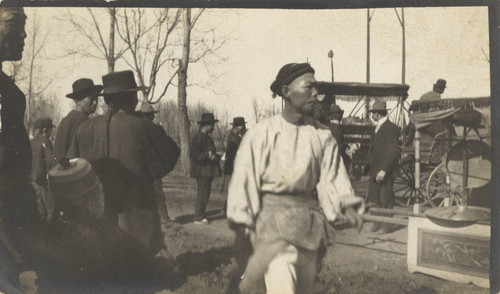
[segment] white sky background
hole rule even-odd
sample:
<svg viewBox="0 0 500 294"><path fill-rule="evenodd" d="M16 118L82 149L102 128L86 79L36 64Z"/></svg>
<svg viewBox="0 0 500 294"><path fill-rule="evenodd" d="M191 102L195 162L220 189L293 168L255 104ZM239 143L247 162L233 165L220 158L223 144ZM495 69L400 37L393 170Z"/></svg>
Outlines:
<svg viewBox="0 0 500 294"><path fill-rule="evenodd" d="M229 116L245 116L248 121L252 121L251 99L255 98L262 103L271 103L271 93L269 87L281 66L290 62L304 62L308 60L316 70L316 80L331 80L330 61L326 54L331 48L334 52L335 81L366 82L366 9L352 10L263 10L212 9L199 21L200 29L207 25L207 21L218 28L217 33L223 35L229 34L231 39L217 52L228 60L213 66L214 71L226 73L206 89L194 86L188 88L188 103L204 102L221 112L227 112ZM432 84L439 78L447 79L447 88L442 98L490 96L490 81L489 64L481 51L489 52L487 7L450 8L405 8L406 34L406 83L410 85L409 100L417 99L424 93L432 89ZM62 117L71 109L72 102L64 96L71 91L71 85L77 78L88 77L100 84L102 75L107 73L106 61L64 55L64 44L81 42L80 36L68 31L69 25L58 18L68 8L27 8L28 19L33 16L35 9L45 29L50 31L43 64L44 74L53 80L48 91L54 92L61 101ZM387 9L376 9L371 24L371 83L401 83L401 27L393 8ZM188 74L191 78L203 80L206 72L201 65L190 65ZM166 98L177 100L177 88L171 87ZM339 102L346 112L353 106L346 102ZM83 8L70 8L73 14L84 13ZM128 69L124 63L118 63L116 71ZM166 81L168 76L160 78ZM280 104L277 98L274 104Z"/></svg>

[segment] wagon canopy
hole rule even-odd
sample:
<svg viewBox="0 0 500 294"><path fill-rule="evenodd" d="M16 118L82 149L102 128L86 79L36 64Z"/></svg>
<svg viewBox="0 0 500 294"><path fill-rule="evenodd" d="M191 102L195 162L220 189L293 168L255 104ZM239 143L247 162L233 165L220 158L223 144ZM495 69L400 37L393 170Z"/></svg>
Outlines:
<svg viewBox="0 0 500 294"><path fill-rule="evenodd" d="M388 101L397 100L400 96L405 100L408 96L409 85L403 84L393 84L371 83L370 84L364 83L342 82L318 82L318 90L320 94L336 95L336 99L351 101L358 101L360 96L378 97L381 100L390 100Z"/></svg>
<svg viewBox="0 0 500 294"><path fill-rule="evenodd" d="M460 110L460 108L451 108L449 109L441 110L422 113L415 113L410 116L410 121L414 124L416 129L418 130L425 127L430 125L431 124L436 121L439 121L443 119L448 118L452 116Z"/></svg>
<svg viewBox="0 0 500 294"><path fill-rule="evenodd" d="M490 107L491 101L490 97L479 97L477 98L455 98L443 99L432 101L413 101L409 110L417 112L424 112L436 110L440 110L454 108L458 107L467 108L473 108L478 109Z"/></svg>

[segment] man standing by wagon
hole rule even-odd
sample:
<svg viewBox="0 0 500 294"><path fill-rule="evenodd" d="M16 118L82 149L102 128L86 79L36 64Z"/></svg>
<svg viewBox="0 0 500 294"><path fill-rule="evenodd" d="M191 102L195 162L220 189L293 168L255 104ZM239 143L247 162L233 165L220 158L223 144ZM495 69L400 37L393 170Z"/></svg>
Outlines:
<svg viewBox="0 0 500 294"><path fill-rule="evenodd" d="M76 130L82 123L88 119L91 114L95 111L98 101L98 95L101 91L103 87L100 85L95 85L91 79L85 78L81 78L74 82L72 86L73 92L65 96L75 101L75 106L74 110L70 111L67 116L62 119L57 131L54 146L54 156L56 160L66 156L72 141L72 139Z"/></svg>
<svg viewBox="0 0 500 294"><path fill-rule="evenodd" d="M103 76L103 94L105 102L109 105L108 112L104 115L97 116L84 122L77 130L68 154L71 157L79 157L87 159L92 165L101 180L106 198L106 213L118 221L119 226L138 240L155 255L163 245L163 241L155 198L154 180L163 177L173 169L180 154L180 150L174 141L167 136L162 136L152 122L136 115L135 108L138 102L137 91L146 88L137 86L132 71L123 71L108 74Z"/></svg>
<svg viewBox="0 0 500 294"><path fill-rule="evenodd" d="M369 150L369 184L367 200L367 205L374 207L393 209L394 201L393 185L399 157L400 156L399 139L400 129L388 119L387 113L386 102L382 101L375 101L370 110L372 120L376 123L375 134L373 135ZM382 224L378 223L374 223L370 230L372 232L380 231L382 233L390 233L391 225L386 223Z"/></svg>
<svg viewBox="0 0 500 294"><path fill-rule="evenodd" d="M355 196L344 166L340 164L339 149L329 130L310 117L318 102L314 69L308 64L291 63L282 67L271 87L273 93L282 97L285 103L283 113L265 120L247 132L240 145L229 189L228 206L227 213L230 226L236 232L237 240L246 237L252 240L254 251L248 262L245 273L240 285L242 292L255 290L256 282L264 278L267 293L309 293L313 287L318 264L326 247L332 243L334 232L329 223L344 216L351 224L361 229L362 223L360 214L364 208L362 198Z"/></svg>
<svg viewBox="0 0 500 294"><path fill-rule="evenodd" d="M442 79L438 79L434 85L433 86L433 90L422 95L419 101L437 101L441 99L441 95L444 91L446 87L446 80Z"/></svg>
<svg viewBox="0 0 500 294"><path fill-rule="evenodd" d="M196 178L197 184L197 191L195 205L194 224L208 224L208 220L205 215L206 206L207 206L211 192L211 185L213 178L221 175L221 170L219 164L220 156L217 154L214 141L210 136L214 129L214 125L218 122L212 113L202 113L200 122L198 120L199 130L192 140L190 148L191 148L191 177Z"/></svg>

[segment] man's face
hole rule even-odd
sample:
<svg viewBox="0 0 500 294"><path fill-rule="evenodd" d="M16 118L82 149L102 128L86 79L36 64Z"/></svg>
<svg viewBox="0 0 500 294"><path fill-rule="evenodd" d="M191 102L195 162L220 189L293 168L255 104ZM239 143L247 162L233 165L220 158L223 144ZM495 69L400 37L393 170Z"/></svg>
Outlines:
<svg viewBox="0 0 500 294"><path fill-rule="evenodd" d="M98 97L96 96L88 96L79 101L82 107L82 111L87 114L91 114L95 112L97 105L98 101Z"/></svg>
<svg viewBox="0 0 500 294"><path fill-rule="evenodd" d="M26 19L23 8L0 8L0 61L16 61L21 60L24 47L24 40L26 37L25 27Z"/></svg>
<svg viewBox="0 0 500 294"><path fill-rule="evenodd" d="M317 82L312 73L307 73L295 79L292 83L285 87L284 85L282 93L296 109L301 110L305 114L311 114L314 110L318 103L317 97L318 93L316 86Z"/></svg>
<svg viewBox="0 0 500 294"><path fill-rule="evenodd" d="M380 114L377 112L371 112L371 118L374 122L378 122L378 121L380 118Z"/></svg>
<svg viewBox="0 0 500 294"><path fill-rule="evenodd" d="M243 131L245 127L246 126L238 125L240 126L236 126L235 128L240 135Z"/></svg>
<svg viewBox="0 0 500 294"><path fill-rule="evenodd" d="M443 87L435 86L434 89L434 91L440 94L441 94L443 93L445 88Z"/></svg>
<svg viewBox="0 0 500 294"><path fill-rule="evenodd" d="M212 133L214 130L214 124L208 124L207 127L207 133Z"/></svg>

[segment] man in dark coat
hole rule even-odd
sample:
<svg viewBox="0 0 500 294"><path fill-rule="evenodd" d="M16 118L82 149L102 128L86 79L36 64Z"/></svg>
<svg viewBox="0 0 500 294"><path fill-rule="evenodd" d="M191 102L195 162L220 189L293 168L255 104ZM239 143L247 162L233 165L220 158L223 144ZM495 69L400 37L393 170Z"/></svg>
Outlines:
<svg viewBox="0 0 500 294"><path fill-rule="evenodd" d="M98 95L102 89L102 85L95 85L91 79L83 78L74 82L72 86L73 92L65 96L75 101L75 109L70 112L67 116L62 119L57 131L54 146L54 156L58 161L58 159L66 156L71 144L75 131L82 123L88 119L91 114L95 111L98 101Z"/></svg>
<svg viewBox="0 0 500 294"><path fill-rule="evenodd" d="M400 129L388 119L387 112L386 103L382 101L376 101L370 110L372 116L372 120L377 124L370 146L369 153L369 184L367 202L369 206L392 209L394 200L393 188L393 184L397 169L398 160L400 155L399 140ZM371 229L372 232L381 231L381 233L388 233L392 227L388 224L374 223Z"/></svg>
<svg viewBox="0 0 500 294"><path fill-rule="evenodd" d="M34 138L31 140L32 156L32 172L31 174L32 184L36 191L39 210L39 212L44 220L50 220L51 213L53 210L53 201L47 192L48 184L47 174L49 169L54 165L54 161L52 149L52 143L50 139L54 126L50 118L41 118L36 120L34 125L36 134Z"/></svg>
<svg viewBox="0 0 500 294"><path fill-rule="evenodd" d="M154 180L164 176L173 169L180 154L180 150L175 142L167 136L162 135L152 122L136 115L135 110L138 100L136 92L146 87L137 87L132 70L112 73L103 76L103 83L104 89L102 93L105 101L109 106L108 114L97 116L84 122L77 130L68 154L71 157L81 157L90 161L103 184L107 213L117 220L121 228L135 237L154 253L161 249L163 243L155 199Z"/></svg>
<svg viewBox="0 0 500 294"><path fill-rule="evenodd" d="M221 172L219 164L220 156L217 154L214 141L209 135L214 129L214 124L219 121L215 119L213 113L202 113L200 122L198 120L199 130L192 140L191 145L191 177L196 178L197 184L197 192L195 204L194 224L209 224L205 214L206 207L211 193L211 185L213 178L221 175Z"/></svg>
<svg viewBox="0 0 500 294"><path fill-rule="evenodd" d="M2 71L0 75L0 117L1 121L0 144L0 240L10 255L14 256L15 265L9 266L17 280L17 274L30 269L27 261L30 257L31 240L29 236L32 231L37 231L36 227L41 221L37 212L36 196L33 188L30 184L31 162L31 152L30 141L24 123L24 116L26 105L25 96L9 77ZM0 7L0 64L6 61L16 61L21 60L26 34L25 30L26 16L22 7Z"/></svg>
<svg viewBox="0 0 500 294"><path fill-rule="evenodd" d="M332 104L329 111L330 112L329 117L330 121L329 125L328 125L331 131L333 136L337 142L337 144L339 147L339 152L341 156L347 170L349 172L350 158L346 152L347 146L344 142L343 133L342 128L340 124L341 123L344 111L336 104Z"/></svg>
<svg viewBox="0 0 500 294"><path fill-rule="evenodd" d="M223 195L227 198L227 187L230 180L234 165L234 161L237 153L238 148L241 142L242 138L246 131L246 123L244 117L233 117L233 128L231 129L227 139L226 145L226 149L224 165L224 176L226 177L223 182L227 183L224 190ZM225 200L222 210L223 215L227 214L226 213L226 209L227 203Z"/></svg>

